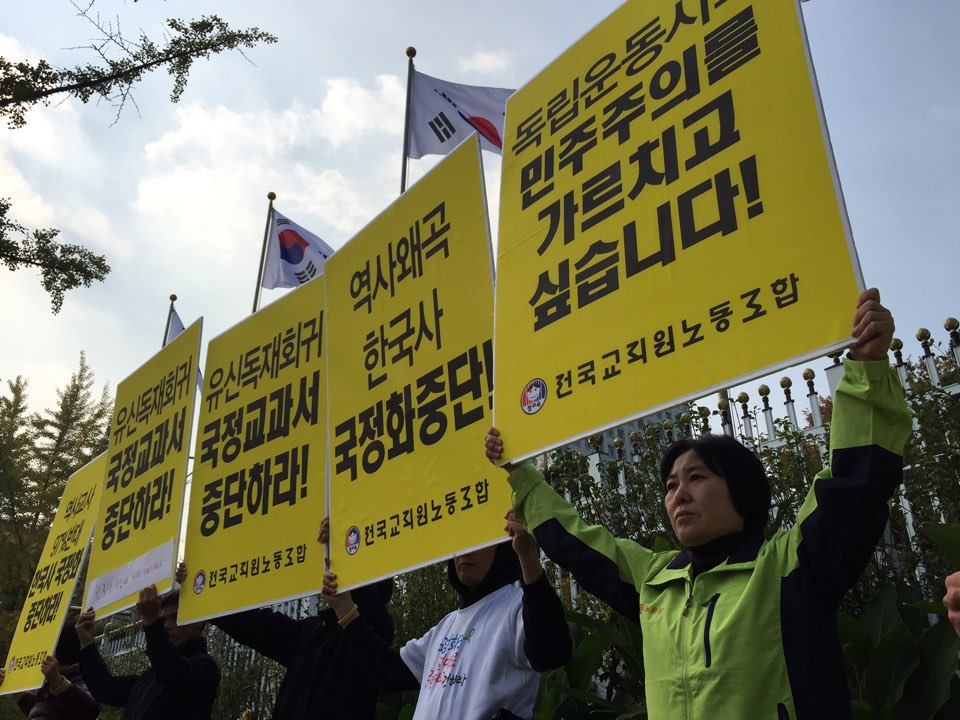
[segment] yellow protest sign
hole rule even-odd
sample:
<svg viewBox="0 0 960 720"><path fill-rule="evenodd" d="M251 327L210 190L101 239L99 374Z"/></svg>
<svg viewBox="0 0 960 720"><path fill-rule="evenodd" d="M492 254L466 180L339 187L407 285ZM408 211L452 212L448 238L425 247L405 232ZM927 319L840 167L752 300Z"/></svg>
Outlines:
<svg viewBox="0 0 960 720"><path fill-rule="evenodd" d="M202 319L193 324L118 385L107 453L107 461L83 607L94 607L99 618L134 605L140 590L152 584L162 593L172 586L177 539L179 534L196 388Z"/></svg>
<svg viewBox="0 0 960 720"><path fill-rule="evenodd" d="M325 506L326 430L326 362L323 339L324 309L324 281L322 275L256 313L209 342L185 540L185 557L189 578L182 589L178 617L181 624L317 592L322 587L323 548L315 541Z"/></svg>
<svg viewBox="0 0 960 720"><path fill-rule="evenodd" d="M40 687L44 679L39 667L45 657L53 653L71 602L79 571L86 553L93 530L105 468L106 455L100 455L70 477L67 481L28 592L4 666L6 674L0 693L20 692Z"/></svg>
<svg viewBox="0 0 960 720"><path fill-rule="evenodd" d="M473 135L326 262L330 388L330 482L331 562L342 588L359 585L503 538L503 516L511 501L503 473L484 461L481 438L490 418L492 394L492 264L478 143Z"/></svg>
<svg viewBox="0 0 960 720"><path fill-rule="evenodd" d="M862 282L842 204L796 0L704 2L627 2L511 98L508 104L501 201L496 319L496 424L503 430L508 458L526 457L589 433L841 347L848 337L850 312Z"/></svg>

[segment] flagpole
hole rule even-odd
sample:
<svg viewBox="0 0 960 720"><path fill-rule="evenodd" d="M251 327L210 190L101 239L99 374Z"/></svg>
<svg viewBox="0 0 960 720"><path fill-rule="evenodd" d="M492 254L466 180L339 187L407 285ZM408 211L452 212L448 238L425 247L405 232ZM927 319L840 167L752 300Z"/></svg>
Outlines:
<svg viewBox="0 0 960 720"><path fill-rule="evenodd" d="M168 311L168 316L166 322L161 348L165 347L170 328L172 317L174 310L174 304L177 299L177 294L172 294L169 296L170 304Z"/></svg>
<svg viewBox="0 0 960 720"><path fill-rule="evenodd" d="M263 278L265 261L267 252L271 225L273 218L273 203L276 198L276 194L270 190L267 195L269 203L264 235L262 250L259 267L252 313L256 313L260 300Z"/></svg>
<svg viewBox="0 0 960 720"><path fill-rule="evenodd" d="M416 51L415 47L411 46L406 49L406 54L408 58L408 71L406 101L404 129L403 154L401 177L401 193L402 195L406 188L408 153L409 155L410 135L410 113L412 93L412 86L415 69L413 59L416 55Z"/></svg>

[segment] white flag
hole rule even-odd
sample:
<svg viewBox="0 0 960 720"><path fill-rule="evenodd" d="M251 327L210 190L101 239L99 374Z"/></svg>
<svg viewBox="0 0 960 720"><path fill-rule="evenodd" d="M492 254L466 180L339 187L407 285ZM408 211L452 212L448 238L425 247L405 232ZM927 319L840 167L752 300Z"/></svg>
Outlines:
<svg viewBox="0 0 960 720"><path fill-rule="evenodd" d="M185 327L175 308L171 307L168 319L166 337L164 342L164 346L168 345L171 342L185 330Z"/></svg>
<svg viewBox="0 0 960 720"><path fill-rule="evenodd" d="M271 289L282 287L298 287L322 273L325 260L335 251L317 236L298 225L274 210L274 220L266 258L262 284L264 288Z"/></svg>
<svg viewBox="0 0 960 720"><path fill-rule="evenodd" d="M169 344L186 329L178 313L171 303L168 319L167 331L164 343L164 347ZM202 393L203 385L203 376L198 366L196 373L196 383L198 388Z"/></svg>
<svg viewBox="0 0 960 720"><path fill-rule="evenodd" d="M410 129L409 158L416 159L432 154L446 155L474 130L480 135L482 148L502 155L506 101L515 90L465 85L448 82L414 71L410 112Z"/></svg>

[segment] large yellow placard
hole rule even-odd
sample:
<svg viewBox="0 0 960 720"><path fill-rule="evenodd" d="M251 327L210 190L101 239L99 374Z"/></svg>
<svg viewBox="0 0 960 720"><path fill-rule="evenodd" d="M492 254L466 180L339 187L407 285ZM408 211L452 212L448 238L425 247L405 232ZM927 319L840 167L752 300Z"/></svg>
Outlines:
<svg viewBox="0 0 960 720"><path fill-rule="evenodd" d="M4 666L6 675L0 694L24 691L40 687L44 679L39 666L47 655L52 655L69 608L78 577L94 526L98 504L98 498L104 477L106 454L97 457L68 479L30 586Z"/></svg>
<svg viewBox="0 0 960 720"><path fill-rule="evenodd" d="M189 578L181 592L179 622L191 622L318 592L322 586L323 548L315 542L325 503L326 437L326 355L323 342L324 282L322 275L263 309L211 341L208 348L185 543L185 557Z"/></svg>
<svg viewBox="0 0 960 720"><path fill-rule="evenodd" d="M162 593L172 585L182 509L196 390L202 320L198 320L119 385L111 427L104 482L87 579L84 607L93 607L100 618L134 605L139 591L154 583Z"/></svg>
<svg viewBox="0 0 960 720"><path fill-rule="evenodd" d="M503 515L510 503L504 474L484 461L482 433L489 422L492 396L492 264L478 143L474 135L327 261L328 336L330 348L330 429L331 561L341 587L348 588L449 556L458 550L483 545L503 537Z"/></svg>
<svg viewBox="0 0 960 720"><path fill-rule="evenodd" d="M850 312L862 282L835 174L796 0L704 2L652 0L625 4L513 96L508 103L500 217L496 319L496 422L503 432L507 458L526 457L583 435L841 347L848 337Z"/></svg>

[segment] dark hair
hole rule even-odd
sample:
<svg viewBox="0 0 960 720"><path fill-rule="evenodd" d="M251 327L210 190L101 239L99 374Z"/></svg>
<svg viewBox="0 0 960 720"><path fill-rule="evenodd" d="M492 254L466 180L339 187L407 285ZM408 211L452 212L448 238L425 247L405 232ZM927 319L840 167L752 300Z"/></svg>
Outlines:
<svg viewBox="0 0 960 720"><path fill-rule="evenodd" d="M173 590L162 597L160 604L162 609L163 608L173 605L178 606L180 597L180 590Z"/></svg>
<svg viewBox="0 0 960 720"><path fill-rule="evenodd" d="M665 484L676 460L683 454L692 450L710 470L725 479L735 509L744 520L744 529L748 532L762 532L769 520L769 511L771 500L770 486L760 459L740 442L727 436L707 434L697 439L682 439L672 444L667 450L660 467L661 480Z"/></svg>

